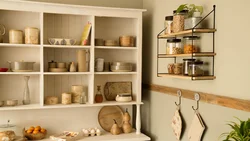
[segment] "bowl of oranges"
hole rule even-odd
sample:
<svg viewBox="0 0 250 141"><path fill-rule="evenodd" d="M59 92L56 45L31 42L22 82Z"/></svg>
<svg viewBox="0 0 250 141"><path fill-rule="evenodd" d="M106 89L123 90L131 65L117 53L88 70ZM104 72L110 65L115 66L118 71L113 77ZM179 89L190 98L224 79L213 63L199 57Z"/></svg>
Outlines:
<svg viewBox="0 0 250 141"><path fill-rule="evenodd" d="M25 129L24 127L23 132L24 136L30 140L40 140L45 138L47 133L47 130L45 128L41 128L40 126L33 127L35 126L31 126L29 129Z"/></svg>

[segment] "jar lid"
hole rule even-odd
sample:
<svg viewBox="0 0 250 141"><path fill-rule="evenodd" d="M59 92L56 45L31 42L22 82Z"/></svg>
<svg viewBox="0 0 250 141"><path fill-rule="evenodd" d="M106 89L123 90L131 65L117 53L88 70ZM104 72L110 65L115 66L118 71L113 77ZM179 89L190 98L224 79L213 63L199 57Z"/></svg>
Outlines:
<svg viewBox="0 0 250 141"><path fill-rule="evenodd" d="M203 65L203 61L197 61L195 62L191 62L190 65Z"/></svg>
<svg viewBox="0 0 250 141"><path fill-rule="evenodd" d="M184 13L184 14L188 13L188 10L183 10L178 13ZM174 10L173 13L175 14L177 11L178 10Z"/></svg>
<svg viewBox="0 0 250 141"><path fill-rule="evenodd" d="M196 40L201 38L198 36L185 36L182 38L189 40Z"/></svg>
<svg viewBox="0 0 250 141"><path fill-rule="evenodd" d="M194 62L196 59L183 59L183 61L190 61Z"/></svg>
<svg viewBox="0 0 250 141"><path fill-rule="evenodd" d="M166 15L165 20L169 20L172 21L173 20L173 16L167 16Z"/></svg>
<svg viewBox="0 0 250 141"><path fill-rule="evenodd" d="M176 63L173 65L178 66L182 66L184 64L180 63Z"/></svg>
<svg viewBox="0 0 250 141"><path fill-rule="evenodd" d="M166 40L168 41L166 42L181 42L181 39L171 38Z"/></svg>

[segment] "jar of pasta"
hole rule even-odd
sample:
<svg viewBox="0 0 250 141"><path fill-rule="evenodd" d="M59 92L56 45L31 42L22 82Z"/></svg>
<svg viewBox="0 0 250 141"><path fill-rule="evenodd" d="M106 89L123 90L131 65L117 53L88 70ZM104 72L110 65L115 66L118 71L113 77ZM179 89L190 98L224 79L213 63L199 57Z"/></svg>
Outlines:
<svg viewBox="0 0 250 141"><path fill-rule="evenodd" d="M167 40L166 50L166 54L182 54L183 53L183 49L181 41L181 39L178 39L172 38Z"/></svg>
<svg viewBox="0 0 250 141"><path fill-rule="evenodd" d="M196 53L200 51L200 37L196 36L184 36L183 39L184 39L183 43L184 41L183 45L184 43L184 54L187 54Z"/></svg>

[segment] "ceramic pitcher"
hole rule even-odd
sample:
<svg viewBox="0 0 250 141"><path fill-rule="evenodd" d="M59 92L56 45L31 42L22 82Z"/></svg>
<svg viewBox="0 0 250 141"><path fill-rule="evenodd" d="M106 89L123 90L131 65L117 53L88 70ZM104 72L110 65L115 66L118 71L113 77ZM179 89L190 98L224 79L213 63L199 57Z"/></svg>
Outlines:
<svg viewBox="0 0 250 141"><path fill-rule="evenodd" d="M3 37L5 33L5 29L4 25L0 24L0 43L3 43Z"/></svg>

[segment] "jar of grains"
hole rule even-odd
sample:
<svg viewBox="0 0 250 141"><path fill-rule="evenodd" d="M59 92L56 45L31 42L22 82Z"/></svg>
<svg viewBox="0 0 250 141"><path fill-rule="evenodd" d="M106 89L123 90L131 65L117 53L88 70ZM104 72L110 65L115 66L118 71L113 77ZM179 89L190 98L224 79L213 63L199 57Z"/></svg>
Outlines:
<svg viewBox="0 0 250 141"><path fill-rule="evenodd" d="M204 74L204 72L203 61L195 61L197 62L193 62L189 64L188 75L191 76L203 76Z"/></svg>
<svg viewBox="0 0 250 141"><path fill-rule="evenodd" d="M169 34L173 32L172 29L173 31L173 16L166 16L165 19L165 24L164 24L166 29L165 30L165 34Z"/></svg>
<svg viewBox="0 0 250 141"><path fill-rule="evenodd" d="M183 10L177 13L176 9L175 11L173 11L174 16L173 17L173 31L174 33L183 31L184 29L185 22L185 18L186 18L188 14L188 10Z"/></svg>
<svg viewBox="0 0 250 141"><path fill-rule="evenodd" d="M166 49L166 54L181 54L183 53L183 49L181 41L181 39L178 39L172 38L167 40Z"/></svg>
<svg viewBox="0 0 250 141"><path fill-rule="evenodd" d="M184 41L184 54L187 54L196 53L200 51L200 37L196 36L185 36L183 37Z"/></svg>
<svg viewBox="0 0 250 141"><path fill-rule="evenodd" d="M168 64L167 68L168 66L168 73L170 74L174 74L174 64L172 63L170 64Z"/></svg>
<svg viewBox="0 0 250 141"><path fill-rule="evenodd" d="M183 64L181 63L175 63L174 66L174 74L178 75L182 74L182 72Z"/></svg>

